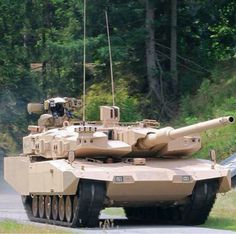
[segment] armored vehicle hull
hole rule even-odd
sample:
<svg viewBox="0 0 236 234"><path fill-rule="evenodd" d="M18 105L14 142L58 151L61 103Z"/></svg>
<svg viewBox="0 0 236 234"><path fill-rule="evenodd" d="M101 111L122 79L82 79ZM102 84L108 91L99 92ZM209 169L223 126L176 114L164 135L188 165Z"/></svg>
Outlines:
<svg viewBox="0 0 236 234"><path fill-rule="evenodd" d="M86 226L96 226L98 223L98 217L101 209L108 207L124 207L126 214L129 219L146 219L158 222L168 222L177 224L199 224L205 221L214 202L217 192L225 193L230 189L231 178L229 171L220 165L213 166L211 161L196 159L145 159L145 165L140 164L139 161L112 163L104 163L94 160L77 159L72 162L64 159L40 161L23 156L18 157L9 157L5 158L5 178L23 197L23 202L30 220L74 227L79 225Z"/></svg>
<svg viewBox="0 0 236 234"><path fill-rule="evenodd" d="M37 112L47 111L39 117L38 126L29 126L30 134L23 138L23 154L17 157L5 157L4 162L4 172L5 180L17 191L22 195L22 200L30 220L74 227L79 226L98 226L98 218L101 210L106 207L124 207L127 217L131 219L151 220L157 222L167 222L179 224L201 224L206 220L213 205L218 192L228 192L231 186L230 170L216 164L213 152L211 161L196 159L191 159L190 155L201 148L200 132L235 122L232 116L223 117L176 129L169 127L157 129L158 123L152 119L134 123L119 123L120 115L119 108L115 106L101 106L100 122L75 122L71 120L74 108L78 107L79 100L71 98L56 98L47 100L41 106L35 103L28 106L29 112Z"/></svg>

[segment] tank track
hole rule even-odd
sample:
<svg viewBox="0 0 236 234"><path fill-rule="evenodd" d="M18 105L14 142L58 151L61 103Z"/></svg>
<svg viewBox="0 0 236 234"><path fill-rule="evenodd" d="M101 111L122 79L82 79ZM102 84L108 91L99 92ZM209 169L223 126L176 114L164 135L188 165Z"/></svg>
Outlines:
<svg viewBox="0 0 236 234"><path fill-rule="evenodd" d="M232 177L231 181L233 189L235 186L236 188L236 175L233 177Z"/></svg>
<svg viewBox="0 0 236 234"><path fill-rule="evenodd" d="M205 180L203 181L198 181L195 186L191 197L190 198L190 202L185 206L183 211L182 214L182 224L189 225L198 225L202 224L206 221L211 210L214 204L219 187L219 185L218 180Z"/></svg>
<svg viewBox="0 0 236 234"><path fill-rule="evenodd" d="M39 217L39 213L35 218L32 211L32 206L33 196L22 196L22 200L25 210L30 221L43 223L50 224L67 227L91 227L98 226L98 219L101 209L102 211L105 195L105 185L103 182L91 180L84 180L80 179L78 190L76 195L72 195L70 196L73 202L74 197L78 198L77 204L75 208L72 212L72 218L70 222L67 222L64 214L64 220L60 220L58 214L56 220L53 219L52 214L50 218L51 219L47 219L44 212L44 217L42 218ZM64 194L62 197L66 201L66 197ZM58 205L58 211L59 209L59 203ZM50 196L51 198L54 196ZM38 195L33 195L36 196ZM45 195L44 198L45 200Z"/></svg>
<svg viewBox="0 0 236 234"><path fill-rule="evenodd" d="M202 224L206 221L215 201L217 192L219 187L218 180L205 180L203 181L198 181L195 186L192 195L188 197L186 205L178 206L154 207L126 207L124 208L127 218L132 221L139 221L147 223L148 222L152 223L165 224L188 225L198 225Z"/></svg>

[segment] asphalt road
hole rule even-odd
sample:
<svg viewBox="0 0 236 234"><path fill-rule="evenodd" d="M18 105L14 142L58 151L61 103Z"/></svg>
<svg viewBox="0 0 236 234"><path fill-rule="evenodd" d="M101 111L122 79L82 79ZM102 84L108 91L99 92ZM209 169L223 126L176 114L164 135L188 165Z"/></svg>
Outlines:
<svg viewBox="0 0 236 234"><path fill-rule="evenodd" d="M90 229L86 228L70 229L72 228L57 227L63 230L70 231L73 233L87 233L85 234L109 233L116 234L120 233L131 234L156 233L171 234L173 233L190 234L202 233L207 234L232 234L236 232L230 231L225 231L213 229L204 228L196 227L174 226L147 225L136 223L130 223L123 217L107 216L102 213L101 217L101 223L104 223L104 220L111 219L113 220L114 226L112 227L104 227ZM19 194L18 194L5 183L3 179L3 157L0 153L0 220L10 219L22 223L29 223L33 225L42 226L50 226L50 225L34 223L28 220L21 203L21 199Z"/></svg>

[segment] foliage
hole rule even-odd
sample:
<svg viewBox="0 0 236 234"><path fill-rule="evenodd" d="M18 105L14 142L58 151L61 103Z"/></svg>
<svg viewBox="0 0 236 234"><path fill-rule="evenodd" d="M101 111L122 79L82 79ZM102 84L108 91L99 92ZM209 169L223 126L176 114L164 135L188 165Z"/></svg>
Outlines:
<svg viewBox="0 0 236 234"><path fill-rule="evenodd" d="M4 92L3 91L1 96L0 94L0 110L1 108L0 117L0 124L1 128L0 137L0 148L4 150L5 151L9 151L9 150L13 151L16 150L17 146L17 142L21 141L22 134L24 134L26 130L27 125L26 114L22 112L22 106L24 109L24 103L20 98L16 99L14 95L8 91Z"/></svg>
<svg viewBox="0 0 236 234"><path fill-rule="evenodd" d="M211 26L209 26L209 31L211 32L212 44L212 53L217 59L222 60L228 59L235 55L236 49L235 45L236 37L236 29L235 25L236 21L235 15L236 11L236 4L230 1L222 1L220 10L219 8L218 11L218 19L219 19L217 23Z"/></svg>
<svg viewBox="0 0 236 234"><path fill-rule="evenodd" d="M95 103L106 103L112 98L102 90L108 88L109 60L104 10L108 11L115 74L117 74L115 81L117 87L117 105L121 105L122 120L127 121L140 119L142 115L146 118L160 118L166 120L162 110L169 106L175 106L176 111L181 99L184 107L188 99L182 97L196 93L201 84L200 92L205 92L203 96L198 95L198 106L191 103L192 107L184 108L184 111L190 114L197 110L205 113L207 117L213 115L213 112L206 111L212 101L219 102L213 97L214 89L208 95L207 90L211 87L215 74L210 78L211 66L218 61L232 58L235 54L235 1L231 0L178 1L178 51L179 55L178 60L179 88L179 96L173 98L173 91L170 87L171 82L169 69L170 19L170 5L168 1L152 1L155 12L155 21L153 26L156 33L157 53L163 72L164 104L157 109L156 99L150 96L146 70L146 57L145 44L147 39L145 24L145 2L152 0L139 1L99 0L87 3L87 36L86 43L87 47L86 60L87 73L86 79L88 90L88 118L98 118ZM12 140L20 146L21 138L25 133L27 124L35 120L35 118L26 114L26 104L31 101L40 101L50 96L82 96L83 48L83 1L61 1L57 0L37 1L28 0L20 1L1 0L0 5L0 103L4 103L0 116L1 137L7 133L8 146ZM41 63L41 70L31 70L31 63ZM98 93L102 94L100 98L91 96ZM232 91L232 85L227 85L227 89ZM155 76L161 76L158 71ZM207 101L207 109L205 105Z"/></svg>
<svg viewBox="0 0 236 234"><path fill-rule="evenodd" d="M120 108L121 116L121 121L128 122L141 120L141 114L139 110L139 107L138 100L136 97L128 95L128 91L126 83L124 80L120 80L117 84L116 88L115 97L115 105L116 105ZM110 85L105 82L94 85L91 85L88 93L87 94L87 98L86 103L87 107L86 112L86 116L88 120L98 120L100 119L99 114L99 106L106 105L112 105L112 97L111 92Z"/></svg>
<svg viewBox="0 0 236 234"><path fill-rule="evenodd" d="M195 95L189 96L182 98L180 114L176 124L184 123L191 124L201 121L222 116L226 116L230 115L236 117L236 72L234 64L236 64L236 61L233 59L227 62L219 63L214 72L214 77L210 80L205 79ZM208 131L203 134L202 145L203 143L203 149L195 155L198 157L207 157L210 149L215 149L217 153L219 160L223 159L231 154L236 151L236 136L235 134L236 128L235 124L223 128L215 129Z"/></svg>

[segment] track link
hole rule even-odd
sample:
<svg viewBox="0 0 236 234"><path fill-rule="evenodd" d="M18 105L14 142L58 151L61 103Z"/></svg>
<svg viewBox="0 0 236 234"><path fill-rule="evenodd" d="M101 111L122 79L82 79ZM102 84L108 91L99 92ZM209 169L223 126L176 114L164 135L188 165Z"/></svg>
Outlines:
<svg viewBox="0 0 236 234"><path fill-rule="evenodd" d="M60 226L71 227L93 227L98 225L98 219L100 212L103 207L103 205L105 194L105 185L103 182L91 180L84 180L80 179L78 190L76 195L70 195L72 202L76 196L78 200L77 204L75 208L72 212L72 218L70 222L67 222L65 216L63 220L59 220L59 215L55 221L52 217L48 220L45 216L42 218L39 217L38 212L36 218L33 214L32 209L33 200L32 196L22 196L22 200L25 210L30 221L56 225ZM66 201L66 195L61 197ZM45 194L44 200L46 196ZM36 196L38 195L33 195Z"/></svg>

